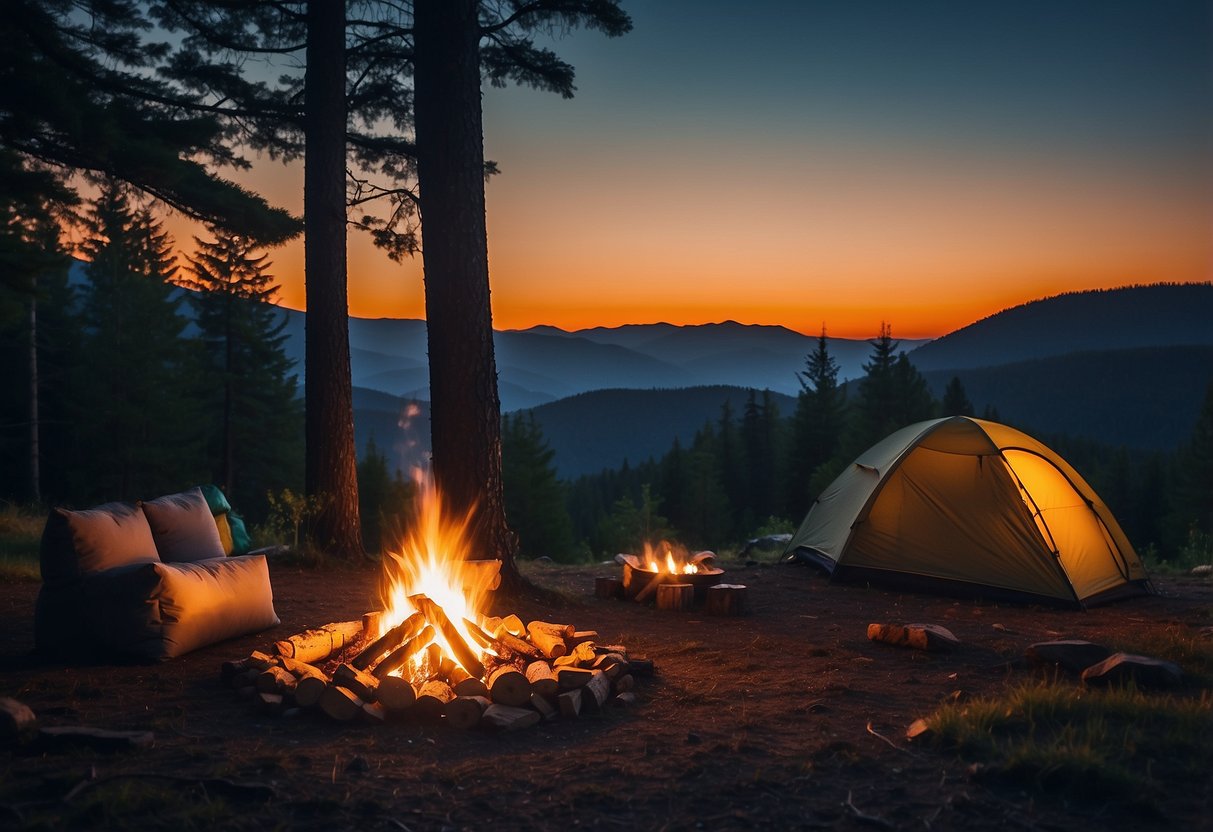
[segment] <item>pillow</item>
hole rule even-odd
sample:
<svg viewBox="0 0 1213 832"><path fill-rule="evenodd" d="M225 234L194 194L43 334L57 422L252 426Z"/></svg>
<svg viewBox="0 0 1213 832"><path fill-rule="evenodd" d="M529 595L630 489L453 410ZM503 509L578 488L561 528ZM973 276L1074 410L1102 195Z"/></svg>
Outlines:
<svg viewBox="0 0 1213 832"><path fill-rule="evenodd" d="M214 518L200 488L196 487L189 491L161 497L140 503L147 518L160 560L166 563L190 562L208 559L226 557Z"/></svg>
<svg viewBox="0 0 1213 832"><path fill-rule="evenodd" d="M204 562L153 565L160 580L152 598L157 602L161 644L161 653L150 658L173 657L230 638L260 631L280 623L274 609L272 591L266 559L261 555L245 555Z"/></svg>
<svg viewBox="0 0 1213 832"><path fill-rule="evenodd" d="M35 639L38 649L94 661L119 657L162 661L211 644L278 625L265 556L243 556L188 563L169 564L154 562L109 570L87 581L41 588L35 609Z"/></svg>
<svg viewBox="0 0 1213 832"><path fill-rule="evenodd" d="M79 511L57 508L50 511L40 546L40 563L43 580L48 583L65 582L120 566L159 560L157 549L147 518L138 506L125 503L107 503L88 510Z"/></svg>

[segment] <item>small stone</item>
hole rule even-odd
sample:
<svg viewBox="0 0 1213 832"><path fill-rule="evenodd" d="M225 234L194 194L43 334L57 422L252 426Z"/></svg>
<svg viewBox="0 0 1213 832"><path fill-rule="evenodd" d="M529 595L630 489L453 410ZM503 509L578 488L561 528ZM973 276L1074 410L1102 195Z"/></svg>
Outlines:
<svg viewBox="0 0 1213 832"><path fill-rule="evenodd" d="M1111 656L1113 651L1104 646L1083 640L1056 640L1045 642L1040 642L1030 645L1025 652L1025 658L1029 661L1040 664L1054 664L1059 665L1072 672L1079 673Z"/></svg>
<svg viewBox="0 0 1213 832"><path fill-rule="evenodd" d="M25 743L37 738L39 731L39 726L36 716L32 710L23 703L15 699L5 697L0 699L0 744L19 743Z"/></svg>
<svg viewBox="0 0 1213 832"><path fill-rule="evenodd" d="M932 652L940 652L949 650L959 646L960 642L952 632L941 626L930 624L914 624L902 625L873 623L868 626L867 635L870 640Z"/></svg>
<svg viewBox="0 0 1213 832"><path fill-rule="evenodd" d="M344 768L347 773L364 773L370 771L371 765L369 761L365 756L359 755L355 755Z"/></svg>
<svg viewBox="0 0 1213 832"><path fill-rule="evenodd" d="M1109 685L1122 684L1132 681L1140 687L1149 688L1163 688L1176 686L1182 681L1183 675L1181 668L1174 663L1149 657L1123 653L1117 653L1084 670L1082 676L1083 682L1094 685Z"/></svg>
<svg viewBox="0 0 1213 832"><path fill-rule="evenodd" d="M696 745L700 744L702 740L700 736L701 735L691 732L687 734L686 742L690 745Z"/></svg>
<svg viewBox="0 0 1213 832"><path fill-rule="evenodd" d="M915 720L907 729L906 734L906 739L911 740L922 738L929 738L933 732L928 722L924 719L919 719Z"/></svg>

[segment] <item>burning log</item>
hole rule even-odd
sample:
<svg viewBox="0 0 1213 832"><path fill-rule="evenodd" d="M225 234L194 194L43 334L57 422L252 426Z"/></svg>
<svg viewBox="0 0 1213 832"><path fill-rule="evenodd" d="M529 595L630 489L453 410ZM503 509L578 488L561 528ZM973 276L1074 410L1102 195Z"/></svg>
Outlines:
<svg viewBox="0 0 1213 832"><path fill-rule="evenodd" d="M480 723L484 713L493 704L490 700L482 696L458 696L446 703L445 714L448 724L462 730L467 730L477 727Z"/></svg>
<svg viewBox="0 0 1213 832"><path fill-rule="evenodd" d="M582 694L581 689L574 689L558 695L557 700L561 715L569 718L578 716L581 710Z"/></svg>
<svg viewBox="0 0 1213 832"><path fill-rule="evenodd" d="M526 708L497 704L492 704L483 712L482 723L488 726L507 731L516 730L534 725L540 721L541 716L538 712Z"/></svg>
<svg viewBox="0 0 1213 832"><path fill-rule="evenodd" d="M329 686L329 680L321 675L314 677L310 676L300 679L294 688L294 696L295 702L299 707L308 708L318 705L323 693Z"/></svg>
<svg viewBox="0 0 1213 832"><path fill-rule="evenodd" d="M523 637L527 634L527 630L520 618L516 615L512 614L502 619L499 626L494 631L495 636L500 637L499 630L503 629L510 634L517 637Z"/></svg>
<svg viewBox="0 0 1213 832"><path fill-rule="evenodd" d="M658 609L668 611L683 612L691 610L694 595L694 586L689 583L670 583L666 582L656 588L656 605Z"/></svg>
<svg viewBox="0 0 1213 832"><path fill-rule="evenodd" d="M566 643L571 649L576 647L581 644L588 642L593 642L597 639L599 634L596 630L575 630L572 635L565 639Z"/></svg>
<svg viewBox="0 0 1213 832"><path fill-rule="evenodd" d="M652 595L668 580L674 580L676 576L659 573L653 573L647 584L644 585L636 594L634 600L638 603L644 603Z"/></svg>
<svg viewBox="0 0 1213 832"><path fill-rule="evenodd" d="M556 695L558 688L558 683L550 665L544 661L534 661L527 665L525 675L531 686L532 692L549 698Z"/></svg>
<svg viewBox="0 0 1213 832"><path fill-rule="evenodd" d="M532 692L530 699L530 707L541 715L544 720L550 720L555 718L559 713L547 698L541 695L537 692Z"/></svg>
<svg viewBox="0 0 1213 832"><path fill-rule="evenodd" d="M540 651L543 655L549 658L558 658L566 654L567 649L562 636L544 629L530 629L530 640Z"/></svg>
<svg viewBox="0 0 1213 832"><path fill-rule="evenodd" d="M354 693L365 702L376 701L376 693L380 680L373 675L357 668L351 664L343 663L336 668L333 674L332 680L334 684L339 685Z"/></svg>
<svg viewBox="0 0 1213 832"><path fill-rule="evenodd" d="M533 634L536 630L550 633L562 639L570 638L575 634L576 630L575 626L571 624L559 624L535 620L527 624L527 634Z"/></svg>
<svg viewBox="0 0 1213 832"><path fill-rule="evenodd" d="M534 659L542 658L543 654L541 650L528 642L523 640L504 630L502 630L496 637L497 644L506 648L513 652L522 656Z"/></svg>
<svg viewBox="0 0 1213 832"><path fill-rule="evenodd" d="M449 678L448 682L452 687L458 696L478 696L489 697L489 689L483 680L469 676L461 668L457 668L456 677L462 672L462 678Z"/></svg>
<svg viewBox="0 0 1213 832"><path fill-rule="evenodd" d="M563 691L582 687L587 684L592 676L592 671L584 669L571 667L560 667L555 670L555 674L558 682L558 689Z"/></svg>
<svg viewBox="0 0 1213 832"><path fill-rule="evenodd" d="M354 667L361 670L367 670L378 660L402 643L411 639L420 633L426 623L426 618L422 613L418 612L407 618L397 626L387 631L374 642L362 650L351 662Z"/></svg>
<svg viewBox="0 0 1213 832"><path fill-rule="evenodd" d="M321 711L331 718L340 721L349 721L361 714L365 703L356 694L336 684L330 684L324 690L317 704Z"/></svg>
<svg viewBox="0 0 1213 832"><path fill-rule="evenodd" d="M281 713L285 708L283 694L266 692L259 692L254 699L254 702L260 712L273 715Z"/></svg>
<svg viewBox="0 0 1213 832"><path fill-rule="evenodd" d="M412 713L420 719L434 720L441 716L448 703L455 698L455 694L448 684L439 680L432 680L424 683L418 691L416 701L412 707Z"/></svg>
<svg viewBox="0 0 1213 832"><path fill-rule="evenodd" d="M293 674L279 666L272 666L258 674L253 685L259 694L278 694L286 690L293 690L297 684L297 679Z"/></svg>
<svg viewBox="0 0 1213 832"><path fill-rule="evenodd" d="M417 694L412 685L409 681L397 676L388 676L378 680L378 685L376 689L376 701L383 706L389 715L399 714L413 706L417 699Z"/></svg>
<svg viewBox="0 0 1213 832"><path fill-rule="evenodd" d="M362 620L326 624L322 628L308 630L275 643L275 650L280 655L306 662L322 661L351 643L363 633Z"/></svg>
<svg viewBox="0 0 1213 832"><path fill-rule="evenodd" d="M744 585L718 584L707 589L705 594L706 602L706 612L711 615L730 616L738 616L745 613L747 589Z"/></svg>
<svg viewBox="0 0 1213 832"><path fill-rule="evenodd" d="M432 626L427 624L420 633L397 648L375 666L373 675L381 679L389 675L409 661L415 655L426 648L434 636L434 630Z"/></svg>
<svg viewBox="0 0 1213 832"><path fill-rule="evenodd" d="M413 595L409 599L425 618L442 636L453 653L455 659L471 676L479 677L484 675L484 667L472 649L455 627L440 606L425 595Z"/></svg>
<svg viewBox="0 0 1213 832"><path fill-rule="evenodd" d="M259 651L255 651L243 659L223 662L221 666L221 679L226 685L233 686L237 677L252 671L260 672L275 664L275 657Z"/></svg>
<svg viewBox="0 0 1213 832"><path fill-rule="evenodd" d="M503 665L493 672L488 681L488 686L490 697L494 703L511 706L519 707L529 703L532 687L526 676L510 665Z"/></svg>
<svg viewBox="0 0 1213 832"><path fill-rule="evenodd" d="M606 703L611 694L611 682L603 671L596 670L591 672L591 677L582 688L582 703L584 709L588 705L590 710L600 710Z"/></svg>

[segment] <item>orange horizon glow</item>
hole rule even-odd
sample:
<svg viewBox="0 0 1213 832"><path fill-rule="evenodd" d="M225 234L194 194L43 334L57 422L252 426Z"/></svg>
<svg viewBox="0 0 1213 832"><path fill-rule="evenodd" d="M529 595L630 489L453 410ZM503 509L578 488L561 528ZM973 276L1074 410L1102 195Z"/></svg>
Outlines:
<svg viewBox="0 0 1213 832"><path fill-rule="evenodd" d="M686 172L710 168L714 148L681 147L676 157L616 148L585 164L589 150L574 148L536 160L533 150L508 144L489 156L502 160L504 172L490 180L486 198L493 325L502 330L548 325L567 330L662 322L685 326L731 320L746 324L778 325L813 337L825 326L830 337L871 339L887 321L895 338L936 338L1007 308L1060 293L1164 282L1184 283L1213 281L1213 202L1199 180L1119 169L1092 156L1083 163L1037 156L937 157L933 148L904 145L896 151L839 144L815 158L741 159L734 168L727 212L714 211L717 183ZM424 318L424 293L421 255L394 264L362 234L351 231L347 248L349 313L358 318ZM259 160L254 169L235 178L276 204L301 213L302 167ZM303 244L298 240L268 251L282 306L304 309ZM198 226L172 215L166 225L181 249L191 250Z"/></svg>

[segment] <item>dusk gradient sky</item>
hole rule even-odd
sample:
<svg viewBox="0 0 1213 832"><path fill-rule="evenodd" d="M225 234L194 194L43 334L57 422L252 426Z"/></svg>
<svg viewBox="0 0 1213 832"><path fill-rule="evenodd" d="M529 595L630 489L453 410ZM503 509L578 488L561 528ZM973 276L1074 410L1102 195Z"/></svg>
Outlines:
<svg viewBox="0 0 1213 832"><path fill-rule="evenodd" d="M734 319L849 337L871 337L886 320L897 337L934 337L1017 303L1063 291L1162 281L1208 281L1213 276L1213 5L1206 0L805 0L801 2L706 2L702 0L624 0L636 29L621 39L578 30L552 44L577 70L577 95L571 100L527 89L485 89L485 155L501 165L487 192L494 325L501 330L549 323L566 329L660 321L688 324ZM360 317L424 317L421 259L397 266L352 232L350 250L350 312ZM262 161L244 181L296 211L301 210L302 170ZM285 305L303 307L302 248L299 243L271 252Z"/></svg>

